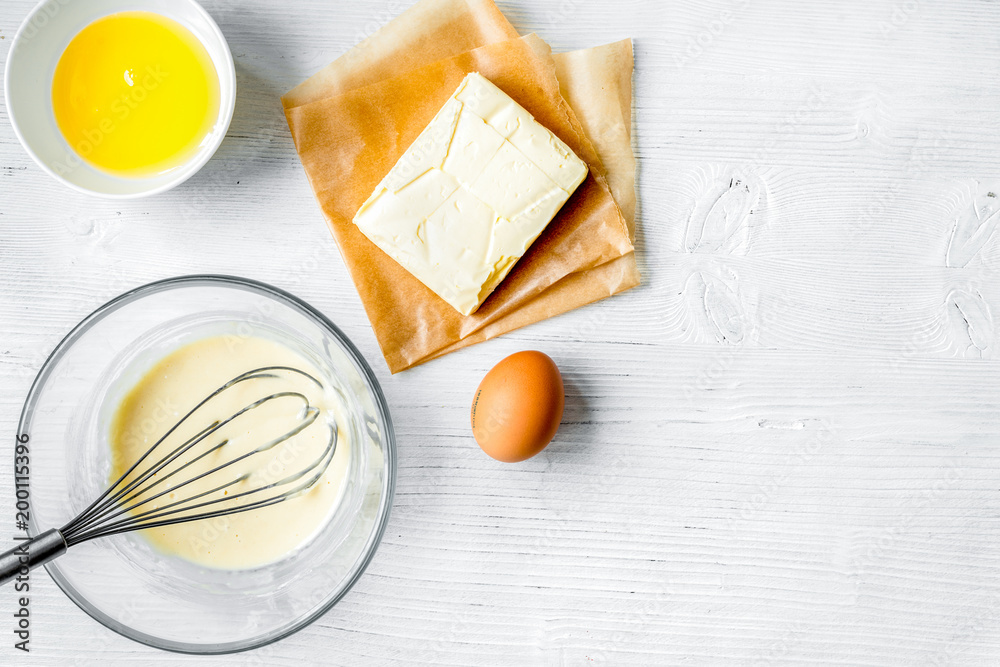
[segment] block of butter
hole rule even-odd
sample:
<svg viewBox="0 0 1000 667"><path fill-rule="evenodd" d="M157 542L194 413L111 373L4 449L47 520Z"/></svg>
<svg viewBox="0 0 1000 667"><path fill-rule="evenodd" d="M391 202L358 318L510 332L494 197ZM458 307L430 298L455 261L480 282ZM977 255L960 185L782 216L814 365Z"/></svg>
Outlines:
<svg viewBox="0 0 1000 667"><path fill-rule="evenodd" d="M353 222L375 244L464 316L474 313L507 274L585 178L589 168L571 149L501 90L478 73L470 73L356 213Z"/></svg>

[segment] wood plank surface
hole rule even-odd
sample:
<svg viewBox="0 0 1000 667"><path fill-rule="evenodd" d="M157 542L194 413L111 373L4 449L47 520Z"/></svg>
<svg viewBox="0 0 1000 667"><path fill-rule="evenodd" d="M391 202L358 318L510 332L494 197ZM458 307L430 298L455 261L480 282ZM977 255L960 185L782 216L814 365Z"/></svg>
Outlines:
<svg viewBox="0 0 1000 667"><path fill-rule="evenodd" d="M521 33L537 32L560 51L632 37L636 43L634 147L639 161L638 258L645 283L629 292L391 377L294 152L278 97L404 9L409 0L331 1L204 0L232 45L240 92L232 127L218 154L190 181L163 196L112 203L76 194L52 181L26 156L0 108L0 457L0 538L12 537L14 491L8 469L21 402L47 353L86 313L128 288L169 276L201 272L242 274L287 289L331 316L368 358L389 400L398 436L399 474L395 505L383 543L367 572L347 597L316 623L279 643L246 654L200 659L156 651L115 635L79 610L44 574L34 579L31 655L13 651L13 591L0 590L0 664L20 665L830 665L1000 665L1000 281L1000 3L982 0L849 0L825 3L788 0L503 0L500 6ZM558 361L567 384L566 414L555 443L524 465L503 465L485 457L471 438L467 415L473 392L485 372L504 355L523 349L541 349ZM0 61L32 0L5 0L0 6Z"/></svg>

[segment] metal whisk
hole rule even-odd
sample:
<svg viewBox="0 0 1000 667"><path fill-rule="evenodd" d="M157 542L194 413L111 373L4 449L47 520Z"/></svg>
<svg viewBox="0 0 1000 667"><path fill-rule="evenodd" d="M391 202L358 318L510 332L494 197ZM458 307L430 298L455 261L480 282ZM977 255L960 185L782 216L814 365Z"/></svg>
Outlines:
<svg viewBox="0 0 1000 667"><path fill-rule="evenodd" d="M242 383L268 378L280 378L283 372L300 374L322 388L322 383L307 373L288 366L268 366L245 372L233 378L201 401L178 421L93 502L86 509L60 529L50 529L0 555L0 586L30 568L41 565L65 553L69 547L96 538L137 530L218 517L258 509L279 503L308 490L322 477L334 455L338 438L336 423L331 421L329 442L319 457L311 461L309 465L277 481L246 489L242 488L233 496L206 498L254 478L251 472L227 473L226 469L276 447L312 425L320 415L320 410L311 404L304 394L294 391L280 391L261 397L223 419L213 421L162 456L152 457L153 452L201 408L224 392ZM232 421L272 401L284 398L300 399L302 403L293 426L281 435L205 471L185 477L183 472L229 443L226 437L189 460L182 458ZM210 489L172 500L176 493L211 475L218 476L220 483ZM149 509L149 503L166 496L167 504ZM248 498L249 502L234 504L239 500Z"/></svg>

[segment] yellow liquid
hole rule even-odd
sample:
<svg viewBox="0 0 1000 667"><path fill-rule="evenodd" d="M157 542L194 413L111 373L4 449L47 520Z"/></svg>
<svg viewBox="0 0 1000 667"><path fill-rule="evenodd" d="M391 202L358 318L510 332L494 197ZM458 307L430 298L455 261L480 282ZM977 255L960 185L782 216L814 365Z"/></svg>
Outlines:
<svg viewBox="0 0 1000 667"><path fill-rule="evenodd" d="M321 530L335 510L347 486L352 447L344 407L336 394L295 373L278 373L279 377L253 380L236 385L208 401L172 432L167 432L203 398L234 377L252 369L268 366L292 366L319 378L321 372L289 348L268 339L255 337L217 336L194 341L175 350L152 367L127 394L116 411L108 433L112 456L112 484L140 460L128 481L142 478L140 471L151 471L154 462L177 455L152 477L134 487L133 491L147 490L125 505L137 504L132 513L164 512L191 507L171 505L189 498L197 498L190 504L212 501L216 504L174 514L170 518L221 510L234 511L241 506L297 488L304 480L300 478L282 483L318 460L330 443L332 421L339 424L335 455L314 486L278 504L216 517L144 529L143 536L162 553L214 568L247 569L274 562L301 546ZM253 455L248 454L301 422L302 401L290 397L270 401L232 420L204 439L185 447L203 428L227 418L260 399L279 391L301 392L321 413L314 423L281 444ZM248 478L220 489L245 474Z"/></svg>
<svg viewBox="0 0 1000 667"><path fill-rule="evenodd" d="M171 170L193 156L217 119L219 104L219 79L208 52L191 32L174 20L150 12L132 11L108 15L89 24L71 40L56 66L52 88L54 117L65 139L81 158L97 169L120 176L142 177Z"/></svg>

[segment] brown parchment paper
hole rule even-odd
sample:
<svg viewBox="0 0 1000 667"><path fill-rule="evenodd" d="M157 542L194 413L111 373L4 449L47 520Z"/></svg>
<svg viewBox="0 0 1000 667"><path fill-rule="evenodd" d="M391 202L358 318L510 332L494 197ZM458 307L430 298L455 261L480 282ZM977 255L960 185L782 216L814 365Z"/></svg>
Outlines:
<svg viewBox="0 0 1000 667"><path fill-rule="evenodd" d="M517 33L491 0L422 0L282 98L286 109L307 104L394 76L417 67L488 44L515 38ZM609 165L608 182L626 220L630 239L634 231L634 159L631 147L631 94L632 56L630 40L553 57L561 92L578 115L600 158ZM640 284L633 252L627 252L620 257L567 275L541 291L537 297L512 304L506 313L467 329L467 334L424 355L396 365L388 354L386 358L393 373L459 348L572 309ZM340 245L346 261L349 251ZM433 321L424 325L434 328Z"/></svg>
<svg viewBox="0 0 1000 667"><path fill-rule="evenodd" d="M285 108L298 106L398 75L406 71L492 43L514 39L520 36L491 0L421 0L317 73L284 95L282 101Z"/></svg>
<svg viewBox="0 0 1000 667"><path fill-rule="evenodd" d="M636 165L631 143L632 77L634 66L632 43L629 38L611 44L553 55L561 92L574 111L604 164L607 179L613 195L628 225L630 236L634 242L636 202L635 179Z"/></svg>
<svg viewBox="0 0 1000 667"><path fill-rule="evenodd" d="M549 48L539 37L532 36L495 43L347 92L286 109L286 114L301 160L360 295L390 369L395 373L503 318L570 274L593 268L632 252L628 227L609 190L602 163L579 122L561 94ZM590 174L513 270L475 314L463 317L364 237L351 221L357 209L470 71L481 72L563 140L590 166Z"/></svg>
<svg viewBox="0 0 1000 667"><path fill-rule="evenodd" d="M553 55L562 94L576 111L579 119L605 165L607 180L629 228L630 238L634 241L636 203L635 178L635 160L631 145L632 76L634 66L631 40L627 39L598 47ZM641 281L633 252L599 266L567 276L515 311L466 337L427 356L422 362L582 306L638 285Z"/></svg>

